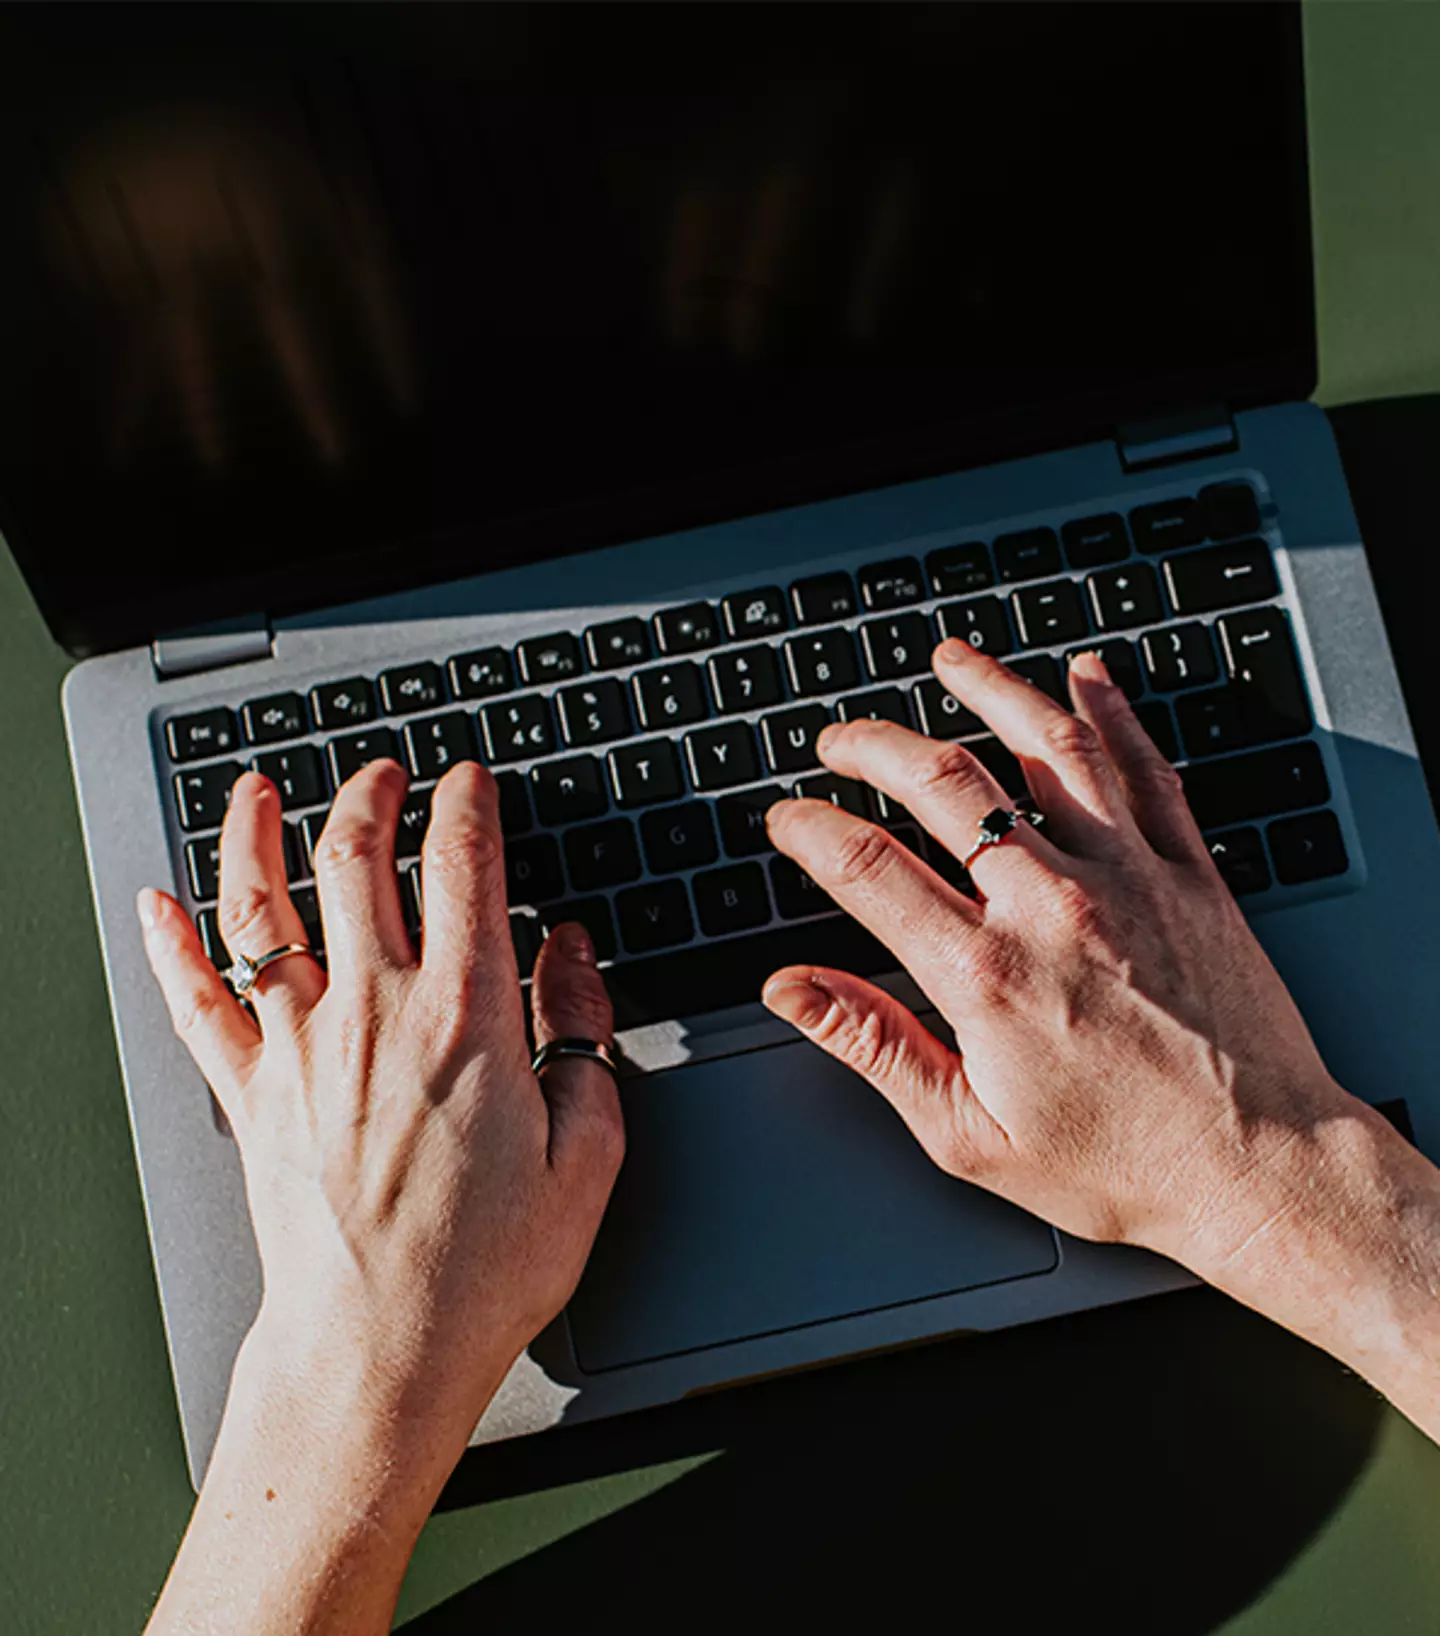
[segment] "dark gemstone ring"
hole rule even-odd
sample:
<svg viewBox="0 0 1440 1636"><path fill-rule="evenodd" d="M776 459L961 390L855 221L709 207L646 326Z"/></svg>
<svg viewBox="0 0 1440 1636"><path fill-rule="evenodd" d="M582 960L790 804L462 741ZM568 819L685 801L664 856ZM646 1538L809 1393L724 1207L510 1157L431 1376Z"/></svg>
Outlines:
<svg viewBox="0 0 1440 1636"><path fill-rule="evenodd" d="M1044 815L1037 809L1010 809L998 807L983 816L978 826L976 842L960 862L967 871L971 863L980 853L1003 842L1022 822L1026 822L1038 830L1044 826Z"/></svg>

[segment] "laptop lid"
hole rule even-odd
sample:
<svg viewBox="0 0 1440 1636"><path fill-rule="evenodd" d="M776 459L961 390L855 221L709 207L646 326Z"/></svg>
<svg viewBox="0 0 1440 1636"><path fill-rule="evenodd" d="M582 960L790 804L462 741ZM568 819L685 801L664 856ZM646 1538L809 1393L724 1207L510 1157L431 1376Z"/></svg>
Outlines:
<svg viewBox="0 0 1440 1636"><path fill-rule="evenodd" d="M255 610L268 616L1110 434L1119 420L1212 402L1236 406L1308 396L1316 374L1297 5L922 7L7 7L0 20L0 523L56 636L80 654Z"/></svg>

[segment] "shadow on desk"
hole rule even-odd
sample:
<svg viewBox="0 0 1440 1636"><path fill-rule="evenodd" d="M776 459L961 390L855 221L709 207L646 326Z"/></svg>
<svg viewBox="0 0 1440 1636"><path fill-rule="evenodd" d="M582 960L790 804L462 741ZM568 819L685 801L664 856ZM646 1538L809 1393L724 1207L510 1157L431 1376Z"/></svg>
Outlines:
<svg viewBox="0 0 1440 1636"><path fill-rule="evenodd" d="M966 1337L467 1454L441 1499L445 1510L712 1449L725 1452L657 1493L497 1572L403 1626L407 1636L589 1624L622 1618L631 1632L755 1625L798 1616L810 1630L942 1618L954 1627L1030 1632L1069 1628L1189 1636L1213 1631L1275 1580L1335 1509L1365 1463L1385 1409L1379 1397L1329 1358L1211 1290L1188 1290L1125 1307L1085 1313L1002 1334Z"/></svg>

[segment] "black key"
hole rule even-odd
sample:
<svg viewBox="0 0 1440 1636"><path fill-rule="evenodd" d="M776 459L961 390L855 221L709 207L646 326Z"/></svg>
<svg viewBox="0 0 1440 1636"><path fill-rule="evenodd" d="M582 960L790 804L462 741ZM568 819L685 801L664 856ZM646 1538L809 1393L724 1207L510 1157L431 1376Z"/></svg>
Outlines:
<svg viewBox="0 0 1440 1636"><path fill-rule="evenodd" d="M556 838L546 833L506 842L505 853L508 901L513 908L518 904L537 904L560 897L565 889L560 860L560 850Z"/></svg>
<svg viewBox="0 0 1440 1636"><path fill-rule="evenodd" d="M859 569L857 577L862 601L867 610L876 611L898 607L924 600L927 594L925 578L918 560L906 556Z"/></svg>
<svg viewBox="0 0 1440 1636"><path fill-rule="evenodd" d="M1188 623L1146 633L1141 639L1146 669L1151 686L1159 692L1212 683L1218 675L1218 668L1208 628L1198 623Z"/></svg>
<svg viewBox="0 0 1440 1636"><path fill-rule="evenodd" d="M761 730L770 767L775 772L784 774L807 771L818 766L818 760L814 747L816 738L832 718L828 709L820 705L808 705L762 717Z"/></svg>
<svg viewBox="0 0 1440 1636"><path fill-rule="evenodd" d="M796 693L802 696L829 693L853 687L859 679L853 639L845 629L835 629L808 636L790 638L784 645L792 684Z"/></svg>
<svg viewBox="0 0 1440 1636"><path fill-rule="evenodd" d="M316 749L308 745L298 745L286 750L268 752L252 758L251 767L273 781L279 791L283 810L289 810L316 805L326 800L329 793L322 761Z"/></svg>
<svg viewBox="0 0 1440 1636"><path fill-rule="evenodd" d="M1054 531L1048 528L1036 528L1000 536L994 543L994 553L1000 581L1013 582L1051 576L1059 573L1063 566L1059 541Z"/></svg>
<svg viewBox="0 0 1440 1636"><path fill-rule="evenodd" d="M1221 648L1232 684L1243 693L1245 719L1253 744L1308 732L1313 719L1288 618L1282 609L1267 607L1227 615L1217 622Z"/></svg>
<svg viewBox="0 0 1440 1636"><path fill-rule="evenodd" d="M523 776L515 772L503 772L497 775L500 820L504 837L508 839L525 833L531 826L530 805Z"/></svg>
<svg viewBox="0 0 1440 1636"><path fill-rule="evenodd" d="M972 878L957 856L932 836L926 834L921 839L919 853L939 877L967 897L975 898L979 895Z"/></svg>
<svg viewBox="0 0 1440 1636"><path fill-rule="evenodd" d="M396 847L396 858L416 857L420 854L431 815L432 789L426 788L409 792L400 812L397 828Z"/></svg>
<svg viewBox="0 0 1440 1636"><path fill-rule="evenodd" d="M1280 820L1269 825L1267 833L1276 874L1282 884L1291 885L1345 873L1349 865L1339 821L1332 811L1322 811Z"/></svg>
<svg viewBox="0 0 1440 1636"><path fill-rule="evenodd" d="M761 776L752 729L745 723L735 722L687 734L685 745L692 781L697 791L710 791L750 782Z"/></svg>
<svg viewBox="0 0 1440 1636"><path fill-rule="evenodd" d="M1181 769L1186 796L1198 823L1205 829L1226 826L1280 813L1324 804L1330 797L1330 788L1320 751L1313 741L1308 740L1215 761L1195 763Z"/></svg>
<svg viewBox="0 0 1440 1636"><path fill-rule="evenodd" d="M1178 614L1195 614L1266 600L1276 593L1278 585L1269 549L1261 539L1250 539L1236 543L1213 546L1166 559L1162 567L1170 600Z"/></svg>
<svg viewBox="0 0 1440 1636"><path fill-rule="evenodd" d="M416 777L426 780L438 779L456 763L477 760L475 743L469 716L459 710L407 724L403 731L411 770Z"/></svg>
<svg viewBox="0 0 1440 1636"><path fill-rule="evenodd" d="M188 772L174 774L174 791L182 827L189 831L219 828L223 822L231 789L242 770L236 762L226 762Z"/></svg>
<svg viewBox="0 0 1440 1636"><path fill-rule="evenodd" d="M775 634L789 628L784 595L780 588L771 586L728 596L720 604L726 631L732 640L743 640Z"/></svg>
<svg viewBox="0 0 1440 1636"><path fill-rule="evenodd" d="M750 857L773 850L765 823L765 815L771 805L784 797L779 785L769 784L721 798L715 805L724 851L731 857Z"/></svg>
<svg viewBox="0 0 1440 1636"><path fill-rule="evenodd" d="M615 900L615 910L626 951L641 954L690 942L694 936L694 925L684 884L678 880L643 884L618 893Z"/></svg>
<svg viewBox="0 0 1440 1636"><path fill-rule="evenodd" d="M646 861L652 873L666 874L715 862L719 855L714 823L708 805L702 802L690 802L680 806L647 812L640 821L640 833Z"/></svg>
<svg viewBox="0 0 1440 1636"><path fill-rule="evenodd" d="M185 849L187 870L192 895L199 902L214 900L218 895L219 873L219 835L188 842Z"/></svg>
<svg viewBox="0 0 1440 1636"><path fill-rule="evenodd" d="M1258 502L1252 487L1243 481L1208 486L1200 491L1199 504L1204 516L1206 532L1212 540L1224 541L1258 533L1262 525Z"/></svg>
<svg viewBox="0 0 1440 1636"><path fill-rule="evenodd" d="M491 647L451 658L448 667L451 686L456 697L465 700L486 698L512 690L516 684L509 654L502 647Z"/></svg>
<svg viewBox="0 0 1440 1636"><path fill-rule="evenodd" d="M264 745L299 736L310 730L308 715L303 698L292 692L274 695L248 702L242 707L241 716L247 739L251 744Z"/></svg>
<svg viewBox="0 0 1440 1636"><path fill-rule="evenodd" d="M196 915L196 924L205 953L218 970L224 971L234 963L223 941L219 928L217 911L213 909L203 909Z"/></svg>
<svg viewBox="0 0 1440 1636"><path fill-rule="evenodd" d="M310 704L317 726L327 730L356 726L375 718L376 708L373 689L369 681L359 677L351 678L315 687L310 692Z"/></svg>
<svg viewBox="0 0 1440 1636"><path fill-rule="evenodd" d="M535 964L543 939L541 924L537 915L523 911L509 914L509 922L518 975L523 983L532 976Z"/></svg>
<svg viewBox="0 0 1440 1636"><path fill-rule="evenodd" d="M540 917L542 928L547 934L560 924L577 921L589 933L599 961L614 959L617 948L614 925L608 901L602 896L591 896L558 903L543 909Z"/></svg>
<svg viewBox="0 0 1440 1636"><path fill-rule="evenodd" d="M652 649L649 633L643 620L635 616L590 627L584 635L591 663L596 669L609 669L644 662L651 657Z"/></svg>
<svg viewBox="0 0 1440 1636"><path fill-rule="evenodd" d="M414 947L418 950L422 945L423 923L422 881L420 868L413 863L408 863L397 869L397 883L405 929Z"/></svg>
<svg viewBox="0 0 1440 1636"><path fill-rule="evenodd" d="M1026 588L1013 594L1011 600L1023 646L1046 646L1074 640L1089 633L1089 624L1079 586L1071 580L1060 580Z"/></svg>
<svg viewBox="0 0 1440 1636"><path fill-rule="evenodd" d="M805 798L825 801L858 817L869 819L872 815L869 793L865 785L855 780L827 772L811 776L796 783L793 794Z"/></svg>
<svg viewBox="0 0 1440 1636"><path fill-rule="evenodd" d="M777 855L769 862L770 884L778 914L785 919L796 919L835 911L837 906L832 898L797 864L787 856Z"/></svg>
<svg viewBox="0 0 1440 1636"><path fill-rule="evenodd" d="M1247 827L1225 831L1206 838L1211 855L1232 893L1238 896L1266 889L1273 883L1259 829Z"/></svg>
<svg viewBox="0 0 1440 1636"><path fill-rule="evenodd" d="M570 633L563 632L522 641L516 649L522 678L530 685L552 682L580 674L584 667L579 641Z"/></svg>
<svg viewBox="0 0 1440 1636"><path fill-rule="evenodd" d="M1173 764L1180 759L1180 750L1169 708L1162 700L1145 700L1135 706L1135 713L1142 726L1165 758Z"/></svg>
<svg viewBox="0 0 1440 1636"><path fill-rule="evenodd" d="M632 678L638 704L641 724L647 730L665 729L705 719L708 714L700 669L692 663L680 663L640 672Z"/></svg>
<svg viewBox="0 0 1440 1636"><path fill-rule="evenodd" d="M1187 756L1194 757L1218 754L1249 746L1265 739L1251 739L1246 731L1240 698L1232 688L1223 686L1184 696L1176 701L1175 714Z"/></svg>
<svg viewBox="0 0 1440 1636"><path fill-rule="evenodd" d="M315 851L329 815L329 808L323 811L308 813L301 821L301 835L308 871L313 875L315 862Z"/></svg>
<svg viewBox="0 0 1440 1636"><path fill-rule="evenodd" d="M1007 661L1008 668L1036 686L1064 708L1069 709L1068 686L1059 661L1050 655L1032 655Z"/></svg>
<svg viewBox="0 0 1440 1636"><path fill-rule="evenodd" d="M921 730L932 739L949 740L985 730L984 722L939 684L938 680L931 678L920 683L913 693L919 711Z"/></svg>
<svg viewBox="0 0 1440 1636"><path fill-rule="evenodd" d="M916 612L868 622L861 627L861 639L871 677L879 680L913 675L927 671L935 644L929 621L924 614Z"/></svg>
<svg viewBox="0 0 1440 1636"><path fill-rule="evenodd" d="M685 793L684 781L675 746L667 740L652 739L610 751L609 762L611 779L618 805L627 808L676 799Z"/></svg>
<svg viewBox="0 0 1440 1636"><path fill-rule="evenodd" d="M572 829L564 837L565 856L573 886L580 891L585 892L621 884L638 878L641 873L641 863L633 824L626 819L616 818L601 823Z"/></svg>
<svg viewBox="0 0 1440 1636"><path fill-rule="evenodd" d="M797 622L802 625L820 624L851 617L857 610L853 584L848 574L836 571L795 582L790 588L791 605Z"/></svg>
<svg viewBox="0 0 1440 1636"><path fill-rule="evenodd" d="M995 736L970 740L964 747L982 763L1012 800L1028 795L1028 788L1022 767L1015 755Z"/></svg>
<svg viewBox="0 0 1440 1636"><path fill-rule="evenodd" d="M968 641L975 649L998 657L1009 653L1013 646L1008 619L1002 602L998 597L989 596L941 605L936 615L941 635L946 638L957 638Z"/></svg>
<svg viewBox="0 0 1440 1636"><path fill-rule="evenodd" d="M691 885L701 930L708 936L722 936L763 926L771 918L771 908L763 871L759 864L751 862L734 865L698 874L692 880Z"/></svg>
<svg viewBox="0 0 1440 1636"><path fill-rule="evenodd" d="M182 763L222 754L234 749L240 740L235 714L227 708L216 708L197 713L167 719L164 732L171 761Z"/></svg>
<svg viewBox="0 0 1440 1636"><path fill-rule="evenodd" d="M844 722L864 719L887 720L908 728L913 725L909 706L905 694L898 688L884 687L849 696L838 701L839 716Z"/></svg>
<svg viewBox="0 0 1440 1636"><path fill-rule="evenodd" d="M753 646L717 655L709 661L711 684L719 710L728 713L768 707L784 699L784 688L775 652L768 647Z"/></svg>
<svg viewBox="0 0 1440 1636"><path fill-rule="evenodd" d="M667 655L691 652L717 645L722 638L714 609L707 602L696 602L680 607L662 611L655 615L653 623L660 652Z"/></svg>
<svg viewBox="0 0 1440 1636"><path fill-rule="evenodd" d="M1199 544L1206 536L1205 520L1194 498L1181 497L1138 507L1130 512L1130 527L1137 549L1144 554L1151 555Z"/></svg>
<svg viewBox="0 0 1440 1636"><path fill-rule="evenodd" d="M1097 652L1102 659L1111 678L1132 702L1139 698L1144 689L1144 682L1135 648L1131 642L1121 639L1112 639L1071 650L1066 657L1069 662L1083 652Z"/></svg>
<svg viewBox="0 0 1440 1636"><path fill-rule="evenodd" d="M384 671L378 679L383 709L389 714L408 714L431 709L445 702L444 680L439 665L426 661Z"/></svg>
<svg viewBox="0 0 1440 1636"><path fill-rule="evenodd" d="M1067 562L1072 569L1087 569L1121 561L1130 554L1130 543L1123 518L1118 514L1112 513L1070 521L1062 526L1061 535Z"/></svg>
<svg viewBox="0 0 1440 1636"><path fill-rule="evenodd" d="M561 728L567 746L580 746L604 742L626 736L631 730L630 712L621 682L607 678L562 689L556 695Z"/></svg>
<svg viewBox="0 0 1440 1636"><path fill-rule="evenodd" d="M285 860L287 883L292 885L309 877L311 872L306 851L300 839L299 824L286 822L282 829L282 848Z"/></svg>
<svg viewBox="0 0 1440 1636"><path fill-rule="evenodd" d="M1086 581L1097 626L1101 630L1108 631L1131 628L1138 625L1152 623L1165 617L1153 568L1148 563L1135 563L1093 574Z"/></svg>
<svg viewBox="0 0 1440 1636"><path fill-rule="evenodd" d="M399 749L394 732L390 728L381 726L359 733L331 740L327 746L334 783L337 789L350 777L371 762L384 758L399 759ZM315 797L317 801L325 798L323 794Z"/></svg>
<svg viewBox="0 0 1440 1636"><path fill-rule="evenodd" d="M318 896L315 888L302 886L291 890L290 896L293 907L301 920L305 938L312 950L318 954L322 953L324 948L324 934Z"/></svg>
<svg viewBox="0 0 1440 1636"><path fill-rule="evenodd" d="M941 548L931 553L925 561L933 592L938 595L961 595L984 589L993 584L995 578L988 549L982 542L969 542Z"/></svg>
<svg viewBox="0 0 1440 1636"><path fill-rule="evenodd" d="M482 707L479 716L484 736L486 758L492 765L544 756L553 752L555 744L549 705L543 697L530 695L505 703L495 703Z"/></svg>
<svg viewBox="0 0 1440 1636"><path fill-rule="evenodd" d="M600 817L609 809L609 802L600 761L590 756L580 756L544 763L532 769L530 776L536 814L543 825L558 826Z"/></svg>

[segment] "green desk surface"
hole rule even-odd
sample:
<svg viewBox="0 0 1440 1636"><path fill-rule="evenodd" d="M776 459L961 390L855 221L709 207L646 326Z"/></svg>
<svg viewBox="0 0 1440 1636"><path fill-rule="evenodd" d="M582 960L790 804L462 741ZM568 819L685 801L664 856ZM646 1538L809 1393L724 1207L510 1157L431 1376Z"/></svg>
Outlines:
<svg viewBox="0 0 1440 1636"><path fill-rule="evenodd" d="M601 1611L640 1629L805 1615L811 1628L897 1625L950 1606L954 1628L1198 1633L1398 1636L1440 1630L1440 1453L1355 1378L1298 1341L1206 1290L990 1337L962 1340L750 1388L646 1416L467 1457L423 1537L404 1591L400 1617L413 1632L580 1625ZM7 555L0 551L0 1360L0 1627L17 1635L137 1631L159 1588L191 1506L95 940L58 707L65 658L50 642ZM1318 4L1306 11L1324 402L1440 388L1440 7Z"/></svg>

